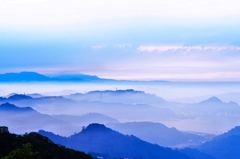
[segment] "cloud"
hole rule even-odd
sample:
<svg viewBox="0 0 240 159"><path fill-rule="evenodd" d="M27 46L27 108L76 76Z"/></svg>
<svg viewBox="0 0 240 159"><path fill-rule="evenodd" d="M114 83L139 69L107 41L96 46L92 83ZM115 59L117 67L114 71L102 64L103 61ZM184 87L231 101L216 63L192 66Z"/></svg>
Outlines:
<svg viewBox="0 0 240 159"><path fill-rule="evenodd" d="M240 50L240 47L236 46L189 46L173 45L158 45L160 46L155 45L151 45L147 46L143 45L137 48L137 50L142 52L144 51L148 52L152 52L156 51L158 52L175 51L188 51L186 52L195 51L204 51L209 50L214 51L231 50Z"/></svg>
<svg viewBox="0 0 240 159"><path fill-rule="evenodd" d="M95 46L91 46L91 48L95 49L99 49L107 47L104 45L97 45Z"/></svg>

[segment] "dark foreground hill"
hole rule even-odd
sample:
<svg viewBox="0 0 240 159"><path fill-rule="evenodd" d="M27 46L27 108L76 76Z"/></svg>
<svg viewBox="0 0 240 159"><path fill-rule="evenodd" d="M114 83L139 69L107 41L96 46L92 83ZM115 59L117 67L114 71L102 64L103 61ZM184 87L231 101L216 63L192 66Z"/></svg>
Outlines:
<svg viewBox="0 0 240 159"><path fill-rule="evenodd" d="M91 159L93 158L89 155L82 152L77 151L66 148L55 144L50 140L48 138L36 133L32 133L21 135L12 134L8 132L7 127L0 127L0 158L7 159L61 159Z"/></svg>
<svg viewBox="0 0 240 159"><path fill-rule="evenodd" d="M102 154L107 154L113 157L133 158L150 159L190 159L189 157L176 151L169 148L166 148L143 141L136 137L132 136L124 135L118 132L104 126L100 124L90 124L88 127L84 128L81 132L71 136L67 138L58 136L52 133L43 131L39 131L39 133L50 138L53 141L58 144L60 144L70 148L88 153L92 152Z"/></svg>

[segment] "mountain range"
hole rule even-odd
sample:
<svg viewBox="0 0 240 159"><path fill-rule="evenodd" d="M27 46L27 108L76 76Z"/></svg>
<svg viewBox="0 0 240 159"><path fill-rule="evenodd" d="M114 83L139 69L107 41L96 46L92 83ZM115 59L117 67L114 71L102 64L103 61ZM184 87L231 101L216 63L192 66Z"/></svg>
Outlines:
<svg viewBox="0 0 240 159"><path fill-rule="evenodd" d="M40 74L36 72L28 72L24 71L26 72L12 73L10 73L0 74L0 82L98 82L96 83L101 82L99 83L106 82L142 82L144 81L139 81L121 80L108 79L100 78L95 75L89 75L80 73L74 74L58 74L52 75L54 74L46 75ZM165 81L151 81L154 82L167 82Z"/></svg>
<svg viewBox="0 0 240 159"><path fill-rule="evenodd" d="M240 106L234 102L224 102L216 97L212 97L202 101L202 102L190 104L184 103L169 102L158 96L140 91L130 89L126 90L119 90L93 91L83 94L75 94L60 96L44 96L40 94L33 95L17 94L12 94L7 97L0 97L0 104L3 104L7 102L11 103L20 107L30 107L44 114L58 115L65 114L76 116L80 116L84 114L93 113L103 114L110 117L113 117L121 122L141 121L148 121L162 123L171 127L187 131L193 131L211 133L225 132L235 126L240 122ZM144 104L149 102L151 104ZM83 126L85 125L77 124Z"/></svg>
<svg viewBox="0 0 240 159"><path fill-rule="evenodd" d="M203 116L222 116L220 115L227 116L236 116L238 113L240 116L240 105L232 101L228 102L224 102L218 98L214 96L211 97L200 102L194 103L179 103L175 102L175 103L168 104L168 108L175 112L175 113L180 115L180 114L188 116L200 117Z"/></svg>
<svg viewBox="0 0 240 159"><path fill-rule="evenodd" d="M131 90L121 90L122 93L118 94L119 91L116 91L118 95L119 102L113 102L113 103L101 101L93 101L97 94L93 93L92 101L88 100L81 100L73 98L69 98L68 96L46 96L38 97L34 98L30 96L22 94L13 94L12 96L0 98L0 104L3 103L8 102L12 103L21 107L25 107L30 106L40 112L48 114L63 114L76 115L80 115L93 112L96 113L104 114L108 116L112 116L119 120L137 120L135 121L143 120L158 121L177 118L177 115L169 109L161 106L165 101L161 98L154 95L147 94L143 92ZM136 104L141 96L142 101L147 100L153 98L158 101L160 106L155 106L144 104ZM121 103L121 96L126 96L129 95L125 103ZM138 95L140 93L140 97Z"/></svg>
<svg viewBox="0 0 240 159"><path fill-rule="evenodd" d="M16 133L23 133L27 132L36 131L40 128L53 131L55 130L50 128L54 128L57 129L61 128L65 127L70 129L71 131L70 127L71 127L69 123L56 119L50 116L51 115L42 114L29 107L18 107L14 105L9 103L5 103L5 104L0 105L0 125L4 125L8 126L10 130Z"/></svg>
<svg viewBox="0 0 240 159"><path fill-rule="evenodd" d="M232 102L227 102L227 103L222 101L218 98L213 96L213 97L208 98L208 99L198 103L192 104L189 105L182 109L185 111L188 112L194 112L200 115L202 114L205 115L209 114L210 115L218 115L223 114L228 115L232 115L237 113L240 114L240 107L237 103L230 101Z"/></svg>
<svg viewBox="0 0 240 159"><path fill-rule="evenodd" d="M22 133L34 131L39 131L37 130L42 129L55 132L59 134L65 135L70 135L81 130L82 127L94 122L98 122L104 124L105 124L113 122L118 122L117 120L102 114L95 113L91 113L80 116L64 115L49 115L40 113L30 107L18 107L12 104L8 103L5 103L0 105L0 125L7 125L12 132L18 133Z"/></svg>
<svg viewBox="0 0 240 159"><path fill-rule="evenodd" d="M133 104L145 104L154 106L167 105L168 103L167 101L160 97L153 94L149 94L144 92L145 91L138 91L131 89L128 89L124 90L112 90L98 91L100 90L95 91L91 91L84 94L80 93L72 94L64 97L77 101L99 101L107 103L114 103Z"/></svg>
<svg viewBox="0 0 240 159"><path fill-rule="evenodd" d="M131 158L154 159L162 158L167 159L191 159L186 155L182 154L178 151L145 142L134 136L130 136L124 135L118 132L104 126L100 124L91 124L85 128L79 133L73 135L67 138L58 136L52 133L44 131L39 131L38 133L49 138L54 142L65 146L73 149L82 151L86 153L92 152L102 154L107 154L113 157Z"/></svg>
<svg viewBox="0 0 240 159"><path fill-rule="evenodd" d="M119 123L116 119L100 114L92 113L81 116L61 115L48 115L40 113L30 107L18 107L9 103L0 105L0 125L9 125L10 130L28 132L41 129L49 131L58 131L62 133L71 132L78 132L82 128L81 132L68 137L59 136L45 131L40 131L41 134L48 137L58 144L61 144L73 149L86 152L94 152L94 154L103 154L104 157L107 154L113 157L122 157L121 155L127 158L159 158L159 156L167 156L166 158L179 158L179 155L184 158L207 159L223 159L227 158L232 159L237 159L240 154L240 147L238 146L240 141L240 127L236 127L228 132L216 137L211 140L206 142L206 138L198 135L194 135L190 133L182 132L174 128L169 128L160 123L144 122L137 122ZM160 147L163 146L172 146L176 147L183 144L194 146L196 149L187 148L179 150L180 154L175 151ZM101 122L111 128L108 128L100 124L91 124L98 121ZM211 102L215 102L223 103L215 98L211 98ZM90 124L89 126L81 126L79 123ZM15 100L19 100L19 98L14 98ZM25 98L28 100L31 98Z"/></svg>
<svg viewBox="0 0 240 159"><path fill-rule="evenodd" d="M115 80L107 79L102 79L96 76L82 74L78 74L72 75L71 74L67 75L59 75L51 76L51 77L34 72L22 72L18 73L10 73L0 74L0 82L89 82L93 81L96 82L109 81L113 81Z"/></svg>
<svg viewBox="0 0 240 159"><path fill-rule="evenodd" d="M206 140L204 137L190 133L182 132L174 128L169 128L164 125L160 123L144 122L120 123L115 119L105 115L96 113L90 113L78 116L74 115L48 115L40 113L29 107L18 107L14 105L9 103L4 104L0 105L0 125L7 125L13 132L17 133L21 133L35 131L42 129L66 136L72 135L73 133L77 132L86 126L92 123L99 123L104 124L115 130L116 130L124 134L134 135L146 141L157 144L163 146L172 146L185 147L188 145L192 145L199 144ZM142 129L143 126L146 129Z"/></svg>

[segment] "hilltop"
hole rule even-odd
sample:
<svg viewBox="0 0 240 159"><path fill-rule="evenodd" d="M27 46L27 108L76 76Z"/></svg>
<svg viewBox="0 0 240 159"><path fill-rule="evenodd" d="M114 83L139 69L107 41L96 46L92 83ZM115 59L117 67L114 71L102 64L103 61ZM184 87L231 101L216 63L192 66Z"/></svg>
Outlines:
<svg viewBox="0 0 240 159"><path fill-rule="evenodd" d="M30 158L47 159L51 159L55 158L60 159L67 159L65 158L72 159L92 159L92 157L88 154L74 150L66 148L62 146L55 144L50 140L48 138L34 132L22 135L10 134L7 127L0 127L0 158L6 157L7 158Z"/></svg>

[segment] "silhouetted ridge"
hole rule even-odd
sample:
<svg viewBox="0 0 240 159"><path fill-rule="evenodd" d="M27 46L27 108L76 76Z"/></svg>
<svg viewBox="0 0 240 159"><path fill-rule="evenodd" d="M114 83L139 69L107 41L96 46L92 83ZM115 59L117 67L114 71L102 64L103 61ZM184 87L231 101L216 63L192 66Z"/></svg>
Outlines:
<svg viewBox="0 0 240 159"><path fill-rule="evenodd" d="M53 82L51 81L58 82L145 82L143 81L137 81L119 80L109 79L99 78L98 76L94 75L80 74L82 73L76 74L64 74L54 75L50 75L50 77L35 72L21 72L19 73L10 73L0 74L0 82ZM167 82L165 81L152 81L155 82Z"/></svg>
<svg viewBox="0 0 240 159"><path fill-rule="evenodd" d="M0 157L1 159L6 157L6 159L14 158L15 159L91 159L93 158L89 155L82 152L81 152L66 148L62 146L55 144L50 140L48 138L36 133L25 133L24 135L20 135L12 134L8 132L7 127L0 127Z"/></svg>
<svg viewBox="0 0 240 159"><path fill-rule="evenodd" d="M235 135L240 135L240 126L237 126L233 128L227 132L215 138L223 138Z"/></svg>
<svg viewBox="0 0 240 159"><path fill-rule="evenodd" d="M2 104L1 103L0 108L3 109L9 110L10 109L14 109L19 108L14 105L7 102L8 103Z"/></svg>
<svg viewBox="0 0 240 159"><path fill-rule="evenodd" d="M96 123L93 123L87 126L87 127L82 130L82 133L96 132L111 131L111 129L107 128L105 125Z"/></svg>
<svg viewBox="0 0 240 159"><path fill-rule="evenodd" d="M0 111L35 111L33 109L29 107L25 107L21 108L7 102L8 103L2 104L0 106Z"/></svg>
<svg viewBox="0 0 240 159"><path fill-rule="evenodd" d="M104 126L103 124L91 124L82 130L81 132L64 139L58 136L54 137L54 135L50 133L43 133L56 143L61 144L65 146L76 150L83 151L87 153L92 152L102 154L107 154L114 158L114 157L121 158L131 158L154 159L161 159L159 158L168 159L189 159L189 157L169 148L166 148L146 142L134 136L124 135L118 132Z"/></svg>
<svg viewBox="0 0 240 159"><path fill-rule="evenodd" d="M15 94L9 97L8 98L8 99L13 100L20 100L27 99L31 99L33 98L24 94Z"/></svg>
<svg viewBox="0 0 240 159"><path fill-rule="evenodd" d="M43 130L39 130L37 133L42 135L43 136L49 136L47 137L52 139L50 140L57 141L61 141L65 139L64 137L57 135L54 134L54 133L47 131Z"/></svg>
<svg viewBox="0 0 240 159"><path fill-rule="evenodd" d="M115 80L106 79L102 79L96 76L87 75L83 74L71 75L61 75L53 77L49 77L35 72L21 72L19 73L10 73L0 74L0 82L53 82L51 81L58 82L72 82L91 81L113 81Z"/></svg>
<svg viewBox="0 0 240 159"><path fill-rule="evenodd" d="M119 94L128 93L132 93L137 94L137 93L141 94L146 92L142 91L137 91L133 89L128 89L124 90L117 90L113 91L115 90L111 90L99 91L100 90L92 91L91 91L86 94L99 93L106 93Z"/></svg>
<svg viewBox="0 0 240 159"><path fill-rule="evenodd" d="M5 103L5 104L0 105L0 124L9 126L11 130L21 134L27 132L33 131L37 131L40 129L50 130L54 129L55 130L57 129L61 131L72 131L68 129L72 128L71 127L71 123L60 120L53 117L49 115L40 113L30 107L19 107L9 103Z"/></svg>
<svg viewBox="0 0 240 159"><path fill-rule="evenodd" d="M228 133L232 135L240 135L240 126L237 126L227 132Z"/></svg>
<svg viewBox="0 0 240 159"><path fill-rule="evenodd" d="M69 98L78 101L99 101L107 103L115 103L132 104L136 105L137 104L145 104L149 105L158 106L164 104L164 105L168 103L167 101L160 97L153 94L149 94L143 91L140 91L132 89L127 89L125 90L107 90L103 91L99 90L91 91L87 93L83 94L78 93L67 96L67 98Z"/></svg>
<svg viewBox="0 0 240 159"><path fill-rule="evenodd" d="M22 72L18 73L12 73L0 74L0 81L7 82L16 82L23 81L21 82L28 81L48 81L50 78L43 75L39 74L35 72Z"/></svg>
<svg viewBox="0 0 240 159"><path fill-rule="evenodd" d="M240 153L240 126L238 126L221 135L214 138L213 139L213 140L207 142L202 145L201 145L197 148L202 152L210 155L217 159L239 159Z"/></svg>

